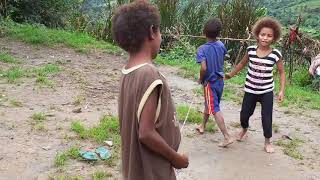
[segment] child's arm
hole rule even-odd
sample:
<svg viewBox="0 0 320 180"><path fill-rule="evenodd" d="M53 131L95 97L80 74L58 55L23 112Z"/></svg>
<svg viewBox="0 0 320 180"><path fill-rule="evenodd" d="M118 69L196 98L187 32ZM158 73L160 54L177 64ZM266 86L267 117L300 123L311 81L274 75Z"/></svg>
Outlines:
<svg viewBox="0 0 320 180"><path fill-rule="evenodd" d="M281 59L277 61L277 67L279 72L280 78L280 89L278 99L279 102L282 102L284 100L285 84L285 73L283 64L283 60Z"/></svg>
<svg viewBox="0 0 320 180"><path fill-rule="evenodd" d="M206 61L202 61L201 64L200 72L200 76L198 82L200 84L204 81L204 77L207 70Z"/></svg>
<svg viewBox="0 0 320 180"><path fill-rule="evenodd" d="M247 63L248 63L249 59L248 53L246 53L238 65L236 65L236 66L231 72L226 74L225 77L226 81L227 80L231 78L237 74L244 68Z"/></svg>
<svg viewBox="0 0 320 180"><path fill-rule="evenodd" d="M146 102L144 106L140 117L139 132L139 140L152 151L159 154L169 161L174 167L179 169L188 167L189 162L188 157L182 154L182 155L178 153L168 145L155 129L155 120L159 94L160 90L158 85L153 91L150 95Z"/></svg>

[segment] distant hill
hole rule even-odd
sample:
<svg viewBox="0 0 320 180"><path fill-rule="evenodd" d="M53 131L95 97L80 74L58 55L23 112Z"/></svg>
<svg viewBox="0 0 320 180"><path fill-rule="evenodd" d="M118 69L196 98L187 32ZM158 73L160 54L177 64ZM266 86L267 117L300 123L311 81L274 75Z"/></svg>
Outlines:
<svg viewBox="0 0 320 180"><path fill-rule="evenodd" d="M261 6L267 7L268 11L268 15L275 17L285 26L289 25L294 24L298 16L301 14L302 16L303 21L302 26L308 28L316 29L318 32L320 28L320 0L262 0Z"/></svg>

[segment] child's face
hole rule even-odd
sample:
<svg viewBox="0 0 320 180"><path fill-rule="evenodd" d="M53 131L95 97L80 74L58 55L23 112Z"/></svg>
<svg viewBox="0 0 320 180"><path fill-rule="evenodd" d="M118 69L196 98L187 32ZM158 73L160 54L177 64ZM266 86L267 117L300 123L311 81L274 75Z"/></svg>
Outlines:
<svg viewBox="0 0 320 180"><path fill-rule="evenodd" d="M273 29L265 27L261 29L259 34L258 37L258 42L259 46L263 46L266 47L270 46L273 42L274 38Z"/></svg>

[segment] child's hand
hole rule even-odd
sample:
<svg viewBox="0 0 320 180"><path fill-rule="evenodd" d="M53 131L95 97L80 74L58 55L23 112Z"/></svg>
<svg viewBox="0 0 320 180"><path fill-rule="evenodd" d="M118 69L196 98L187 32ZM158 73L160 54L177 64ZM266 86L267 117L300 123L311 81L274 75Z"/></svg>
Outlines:
<svg viewBox="0 0 320 180"><path fill-rule="evenodd" d="M173 167L177 169L186 168L187 168L189 164L189 160L187 156L184 154L179 154L177 159L172 162Z"/></svg>
<svg viewBox="0 0 320 180"><path fill-rule="evenodd" d="M278 102L281 102L279 103L283 102L284 98L284 92L282 91L280 91L278 97Z"/></svg>
<svg viewBox="0 0 320 180"><path fill-rule="evenodd" d="M224 77L224 80L228 80L232 78L230 74L231 73L226 73Z"/></svg>

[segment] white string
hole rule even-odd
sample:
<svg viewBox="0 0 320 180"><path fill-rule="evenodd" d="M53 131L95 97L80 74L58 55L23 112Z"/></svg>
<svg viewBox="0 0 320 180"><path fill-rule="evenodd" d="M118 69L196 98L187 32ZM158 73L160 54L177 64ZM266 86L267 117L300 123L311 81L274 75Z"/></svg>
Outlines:
<svg viewBox="0 0 320 180"><path fill-rule="evenodd" d="M188 111L183 123L181 129L180 127L180 132L182 135L183 130L187 120L192 106L194 102L194 97L191 103L190 103ZM179 179L179 174L182 170L175 169L176 179L179 180L180 178Z"/></svg>

